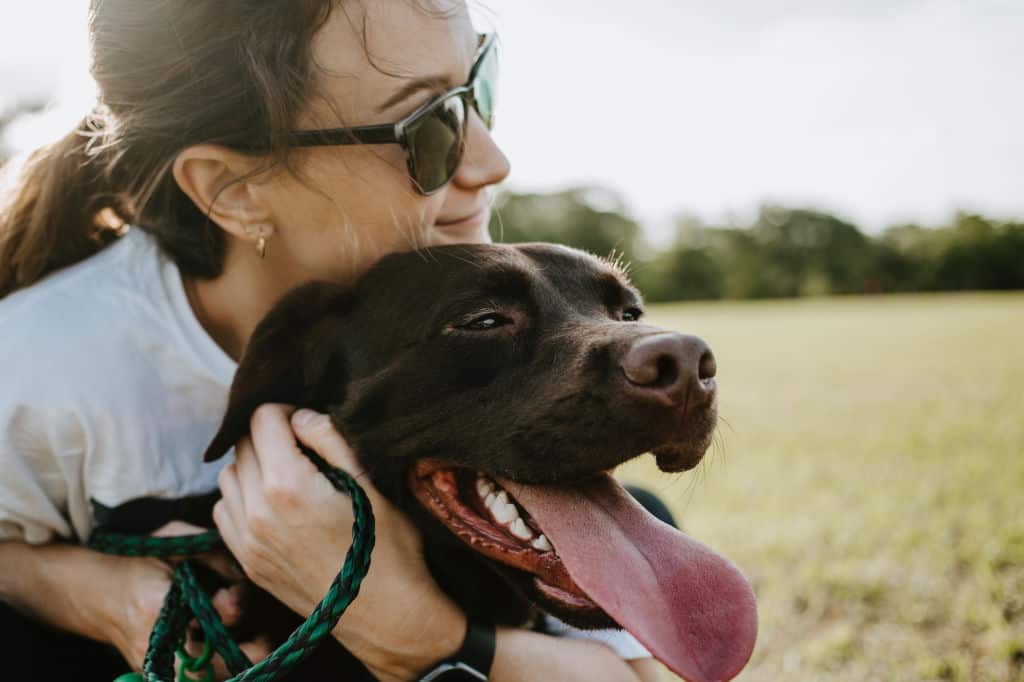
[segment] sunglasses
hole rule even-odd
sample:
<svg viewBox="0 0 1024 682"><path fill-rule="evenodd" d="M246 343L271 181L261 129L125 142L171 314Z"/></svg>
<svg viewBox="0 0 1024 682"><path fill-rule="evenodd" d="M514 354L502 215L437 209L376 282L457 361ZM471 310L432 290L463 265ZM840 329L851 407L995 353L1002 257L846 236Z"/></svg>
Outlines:
<svg viewBox="0 0 1024 682"><path fill-rule="evenodd" d="M373 144L400 144L405 151L408 169L416 192L428 196L437 192L451 180L463 157L470 107L476 111L489 130L493 127L495 86L497 75L496 34L483 35L468 82L437 97L396 123L345 128L295 131L289 135L289 142L297 147Z"/></svg>

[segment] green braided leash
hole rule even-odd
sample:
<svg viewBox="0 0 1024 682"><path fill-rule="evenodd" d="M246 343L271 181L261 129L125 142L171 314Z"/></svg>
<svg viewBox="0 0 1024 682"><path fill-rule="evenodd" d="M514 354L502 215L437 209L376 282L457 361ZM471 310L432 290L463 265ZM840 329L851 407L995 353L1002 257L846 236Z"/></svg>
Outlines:
<svg viewBox="0 0 1024 682"><path fill-rule="evenodd" d="M269 682L284 676L313 651L324 638L328 637L343 613L356 597L363 579L368 571L374 542L374 519L370 503L361 487L343 470L333 467L312 450L302 447L303 451L338 490L351 496L354 510L353 539L341 570L323 599L308 618L283 644L260 663L253 665L230 636L214 609L208 596L199 586L192 568L187 561L175 565L172 584L151 635L142 673L120 677L116 682L141 679L145 682L170 682L174 676L175 651L183 659L182 671L204 673L203 680L210 679L212 650L220 653L232 675L229 682ZM205 553L224 546L219 534L213 531L191 536L165 538L129 535L96 531L89 539L88 546L104 553L128 556L165 558ZM194 660L181 652L188 622L194 617L205 635L207 650Z"/></svg>

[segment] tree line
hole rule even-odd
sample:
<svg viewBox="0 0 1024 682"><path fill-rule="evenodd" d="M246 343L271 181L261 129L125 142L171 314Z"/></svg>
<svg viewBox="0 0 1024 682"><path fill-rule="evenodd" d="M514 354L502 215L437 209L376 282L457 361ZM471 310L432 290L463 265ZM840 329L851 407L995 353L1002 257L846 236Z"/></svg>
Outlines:
<svg viewBox="0 0 1024 682"><path fill-rule="evenodd" d="M619 254L632 264L631 276L650 301L768 298L871 293L1024 289L1024 222L1002 221L960 211L945 225L928 227L912 224L895 225L876 235L867 235L854 224L823 211L764 204L749 224L718 226L688 216L675 220L675 238L669 246L654 250L645 239L642 228L613 191L589 187L548 194L504 194L498 199L490 227L494 239L507 242L548 241L563 243L600 255Z"/></svg>
<svg viewBox="0 0 1024 682"><path fill-rule="evenodd" d="M551 194L506 193L499 197L490 227L495 240L508 242L547 241L570 245L604 257L613 254L632 264L632 278L650 301L699 299L792 297L816 295L967 290L1024 289L1024 223L994 220L978 214L957 213L946 226L928 227L911 224L893 226L878 235L866 235L854 224L818 210L764 204L749 225L711 225L691 216L676 219L674 241L665 248L653 249L618 193L602 187L580 187ZM0 142L4 129L18 116L39 111L44 103L25 100L0 111ZM6 152L0 144L0 169Z"/></svg>

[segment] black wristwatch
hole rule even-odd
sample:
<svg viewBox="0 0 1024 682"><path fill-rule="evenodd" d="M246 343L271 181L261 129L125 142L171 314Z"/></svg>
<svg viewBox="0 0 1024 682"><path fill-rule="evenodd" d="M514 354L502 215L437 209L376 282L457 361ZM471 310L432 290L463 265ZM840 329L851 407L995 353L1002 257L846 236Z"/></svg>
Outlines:
<svg viewBox="0 0 1024 682"><path fill-rule="evenodd" d="M487 680L494 657L496 640L496 631L494 625L469 622L464 640L461 647L455 654L418 677L416 682L478 682Z"/></svg>

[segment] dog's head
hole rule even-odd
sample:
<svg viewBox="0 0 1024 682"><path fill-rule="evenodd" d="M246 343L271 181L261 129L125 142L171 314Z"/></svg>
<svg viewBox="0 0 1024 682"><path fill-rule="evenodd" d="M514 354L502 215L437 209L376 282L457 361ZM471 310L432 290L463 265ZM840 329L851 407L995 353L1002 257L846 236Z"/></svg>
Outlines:
<svg viewBox="0 0 1024 682"><path fill-rule="evenodd" d="M695 466L709 446L717 419L714 355L701 340L645 325L641 297L617 266L563 246L450 245L385 257L354 288L319 282L300 287L278 303L253 334L235 378L224 422L206 455L218 458L247 431L251 413L263 402L284 402L328 412L381 492L410 513L422 529L435 576L475 614L500 622L522 620L527 601L574 623L591 627L632 620L668 619L679 629L679 618L670 614L634 613L636 606L614 599L615 582L645 583L619 587L654 591L674 573L713 574L740 609L716 619L741 619L748 630L751 598L714 564L721 559L682 535L661 527L633 504L605 472L626 460L653 451L662 470L681 471ZM671 544L688 556L685 568L672 559ZM677 600L671 608L694 608ZM632 598L658 600L651 593Z"/></svg>

